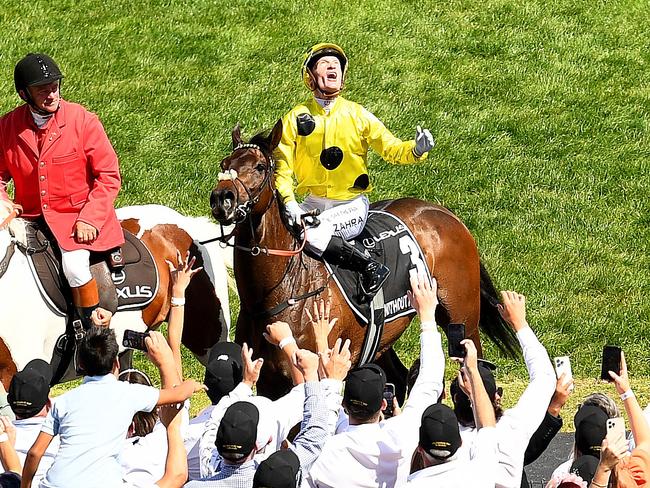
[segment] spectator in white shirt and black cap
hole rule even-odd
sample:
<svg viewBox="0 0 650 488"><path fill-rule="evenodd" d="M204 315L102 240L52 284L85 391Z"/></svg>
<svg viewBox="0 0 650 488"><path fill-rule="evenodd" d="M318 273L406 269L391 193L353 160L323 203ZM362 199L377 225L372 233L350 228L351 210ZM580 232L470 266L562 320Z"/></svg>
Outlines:
<svg viewBox="0 0 650 488"><path fill-rule="evenodd" d="M237 385L241 383L243 378L242 347L238 343L223 341L215 344L209 351L205 374L204 383L208 389L206 393L212 403L206 407L194 418L190 420L184 436L187 453L189 476L190 480L201 479L199 447L199 441L205 430L205 426L216 406L223 397L231 393Z"/></svg>
<svg viewBox="0 0 650 488"><path fill-rule="evenodd" d="M221 459L215 475L207 479L190 481L184 486L189 487L219 487L246 488L250 487L257 467L254 457L258 449L263 448L257 442L257 433L260 413L257 407L248 401L238 401L229 406L221 419L217 433L215 444Z"/></svg>
<svg viewBox="0 0 650 488"><path fill-rule="evenodd" d="M8 401L16 417L14 424L16 431L15 449L21 464L24 464L28 452L39 434L46 417L51 407L51 401L49 397L52 372L50 365L42 359L33 359L23 369L15 374L11 381L8 393ZM53 462L59 447L58 437L48 447L34 477L35 485L39 483Z"/></svg>
<svg viewBox="0 0 650 488"><path fill-rule="evenodd" d="M350 415L350 425L347 431L329 438L321 454L310 470L308 480L309 486L324 487L364 487L368 486L388 488L403 484L408 476L411 455L418 444L418 430L423 412L430 405L436 402L443 388L444 360L440 334L435 323L435 311L437 304L435 279L432 283L424 276L412 276L409 297L421 320L420 348L421 355L420 372L402 413L386 420L381 421L381 410L385 402L382 395L386 377L380 367L369 365L351 371L347 376L343 405Z"/></svg>
<svg viewBox="0 0 650 488"><path fill-rule="evenodd" d="M412 460L411 471L408 481L408 487L426 487L430 486L492 488L495 483L497 459L497 443L495 427L496 422L493 407L482 381L477 362L477 351L472 341L467 339L462 342L467 350L458 379L470 395L474 422L478 429L471 451L470 459L460 458L455 455L462 444L457 416L448 406L438 403L427 408L423 414L419 432L419 443Z"/></svg>
<svg viewBox="0 0 650 488"><path fill-rule="evenodd" d="M536 337L526 320L525 296L511 291L503 291L502 296L503 304L499 304L499 310L504 320L514 329L521 347L529 376L530 382L514 407L507 410L500 415L500 395L491 397L495 406L497 422L498 447L499 451L496 484L496 488L520 488L523 470L524 454L531 437L542 421L555 389L557 378L546 350ZM458 455L468 456L477 430L471 426L461 425L461 434L464 443ZM481 375L485 382L487 372L483 369ZM456 405L459 399L452 395L453 400ZM485 385L489 395L489 387Z"/></svg>

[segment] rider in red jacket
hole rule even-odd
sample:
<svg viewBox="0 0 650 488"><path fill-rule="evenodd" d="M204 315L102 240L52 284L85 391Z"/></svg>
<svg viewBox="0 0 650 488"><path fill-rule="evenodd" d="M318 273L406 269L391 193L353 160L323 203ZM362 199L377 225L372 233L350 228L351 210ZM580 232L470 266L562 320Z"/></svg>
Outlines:
<svg viewBox="0 0 650 488"><path fill-rule="evenodd" d="M64 273L72 289L74 303L82 320L87 324L99 302L97 285L91 275L89 267L90 251L107 251L124 244L123 234L113 206L121 185L117 156L97 116L79 105L61 100L60 86L63 75L54 60L47 55L30 53L18 62L14 71L15 88L24 104L0 118L0 199L9 200L5 186L13 178L15 189L14 203L26 219L43 218L54 235L61 250Z"/></svg>

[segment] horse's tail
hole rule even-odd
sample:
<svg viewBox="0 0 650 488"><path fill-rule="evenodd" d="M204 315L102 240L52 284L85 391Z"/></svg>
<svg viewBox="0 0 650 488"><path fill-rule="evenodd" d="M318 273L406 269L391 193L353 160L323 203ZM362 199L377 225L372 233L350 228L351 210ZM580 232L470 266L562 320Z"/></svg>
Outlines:
<svg viewBox="0 0 650 488"><path fill-rule="evenodd" d="M480 264L480 291L481 293L479 326L506 356L511 357L517 356L520 350L519 343L513 330L501 316L498 310L497 306L499 302L497 291L489 275L482 262Z"/></svg>

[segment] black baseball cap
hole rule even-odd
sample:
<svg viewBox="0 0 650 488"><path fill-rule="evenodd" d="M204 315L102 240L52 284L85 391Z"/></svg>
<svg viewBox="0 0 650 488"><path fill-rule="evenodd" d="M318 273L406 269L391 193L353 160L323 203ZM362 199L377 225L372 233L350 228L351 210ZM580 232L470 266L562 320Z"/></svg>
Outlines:
<svg viewBox="0 0 650 488"><path fill-rule="evenodd" d="M587 454L598 457L600 456L602 440L606 437L607 431L606 423L609 416L598 407L587 405L580 408L574 416L575 436L576 446L583 455Z"/></svg>
<svg viewBox="0 0 650 488"><path fill-rule="evenodd" d="M599 458L592 455L582 455L574 460L569 470L572 473L576 474L589 484L590 484L595 474L597 467L599 463Z"/></svg>
<svg viewBox="0 0 650 488"><path fill-rule="evenodd" d="M21 480L21 476L14 472L6 472L1 474L0 475L0 488L20 488Z"/></svg>
<svg viewBox="0 0 650 488"><path fill-rule="evenodd" d="M224 341L216 343L209 352L204 382L208 389L208 395L212 403L215 404L224 396L228 394L242 381L243 375L243 367L241 357L241 347L238 343Z"/></svg>
<svg viewBox="0 0 650 488"><path fill-rule="evenodd" d="M369 364L352 369L348 374L346 378L343 399L344 403L349 407L353 408L357 411L373 414L380 411L383 397L383 392L386 382L386 376L382 368L374 364Z"/></svg>
<svg viewBox="0 0 650 488"><path fill-rule="evenodd" d="M14 413L21 418L29 418L39 413L48 401L52 376L52 370L50 364L41 359L34 359L28 363L22 371L16 373L12 379L9 387L7 399Z"/></svg>
<svg viewBox="0 0 650 488"><path fill-rule="evenodd" d="M457 418L452 409L445 405L440 403L436 403L428 407L423 414L419 434L419 446L432 456L439 459L446 459L456 453L462 442L461 440ZM444 456L440 456L440 451L449 453Z"/></svg>
<svg viewBox="0 0 650 488"><path fill-rule="evenodd" d="M247 455L251 453L255 447L257 432L257 427L259 420L259 411L257 407L249 402L241 401L233 404L227 409L220 423L218 430L215 444L219 453L223 457L227 457L228 454L241 455L239 454Z"/></svg>
<svg viewBox="0 0 650 488"><path fill-rule="evenodd" d="M285 449L273 453L259 465L253 479L253 488L299 488L302 476L301 471L300 462L296 454L291 449Z"/></svg>

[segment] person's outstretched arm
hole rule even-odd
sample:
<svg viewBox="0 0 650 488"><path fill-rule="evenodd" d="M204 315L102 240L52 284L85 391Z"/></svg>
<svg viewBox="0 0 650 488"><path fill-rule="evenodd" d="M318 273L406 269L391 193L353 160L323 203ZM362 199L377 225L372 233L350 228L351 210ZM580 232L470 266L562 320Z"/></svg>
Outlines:
<svg viewBox="0 0 650 488"><path fill-rule="evenodd" d="M168 320L168 342L173 355L174 361L178 374L179 379L183 377L182 367L181 346L181 342L184 325L185 299L185 293L193 276L203 269L202 267L193 269L196 259L195 257L190 257L190 251L187 252L184 261L179 251L177 251L177 265L175 266L170 261L166 261L169 267L172 291L171 296L171 307Z"/></svg>
<svg viewBox="0 0 650 488"><path fill-rule="evenodd" d="M437 293L437 282L433 278L430 283L426 275L412 275L411 280L411 290L408 294L411 303L415 309L421 321L420 346L420 366L419 373L406 404L401 415L394 418L403 418L406 414L415 416L419 422L422 414L427 407L436 402L442 391L445 362L441 339L435 320L435 311L438 304Z"/></svg>
<svg viewBox="0 0 650 488"><path fill-rule="evenodd" d="M21 488L31 488L32 484L33 478L37 470L42 457L49 446L53 438L53 435L41 431L33 445L28 452L23 469L21 483Z"/></svg>
<svg viewBox="0 0 650 488"><path fill-rule="evenodd" d="M164 476L155 483L159 488L179 488L183 486L187 480L188 474L187 452L184 445L180 427L182 420L181 409L171 406L160 407L160 419L167 429L167 438L168 446Z"/></svg>
<svg viewBox="0 0 650 488"><path fill-rule="evenodd" d="M641 408L630 386L626 362L623 351L621 354L621 368L620 375L610 370L609 374L614 381L616 389L623 403L627 413L630 424L630 428L634 438L636 448L650 452L650 428Z"/></svg>

